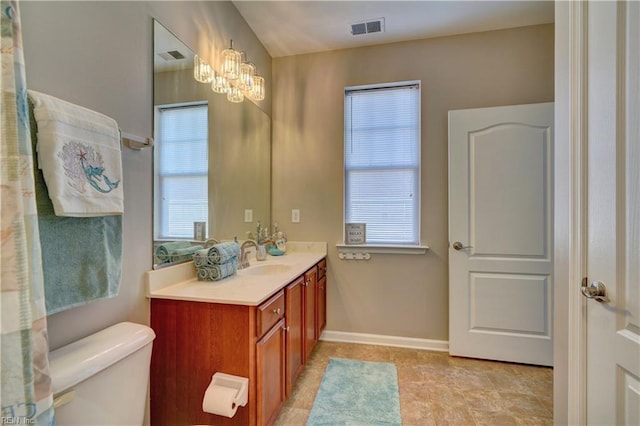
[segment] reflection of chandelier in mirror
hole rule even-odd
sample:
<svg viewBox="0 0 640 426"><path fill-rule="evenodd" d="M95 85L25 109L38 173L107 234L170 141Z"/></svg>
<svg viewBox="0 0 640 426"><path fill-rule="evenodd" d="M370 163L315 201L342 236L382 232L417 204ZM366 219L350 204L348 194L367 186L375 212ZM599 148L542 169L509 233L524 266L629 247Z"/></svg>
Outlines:
<svg viewBox="0 0 640 426"><path fill-rule="evenodd" d="M222 64L221 71L217 72L205 61L197 55L195 55L194 62L194 77L196 81L204 83L211 83L211 88L215 93L226 94L227 98L230 102L238 103L243 101L245 97L255 101L262 101L265 97L265 83L264 78L257 74L257 70L255 65L247 60L245 53L233 49L233 44L231 40L231 47L222 51Z"/></svg>
<svg viewBox="0 0 640 426"><path fill-rule="evenodd" d="M228 80L224 78L221 74L214 72L214 78L211 83L212 90L216 93L222 94L226 94L230 87Z"/></svg>
<svg viewBox="0 0 640 426"><path fill-rule="evenodd" d="M212 81L214 77L214 71L210 65L197 55L194 55L194 77L196 81L204 83L208 83Z"/></svg>

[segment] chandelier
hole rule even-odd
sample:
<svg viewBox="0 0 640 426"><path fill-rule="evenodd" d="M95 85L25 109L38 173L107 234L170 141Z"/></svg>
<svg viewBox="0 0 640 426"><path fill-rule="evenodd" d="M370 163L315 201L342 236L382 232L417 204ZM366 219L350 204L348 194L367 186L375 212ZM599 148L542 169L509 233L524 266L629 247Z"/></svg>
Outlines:
<svg viewBox="0 0 640 426"><path fill-rule="evenodd" d="M222 65L219 72L215 70L205 61L197 55L194 56L194 77L196 81L203 83L210 83L212 92L222 94L226 94L228 101L236 103L242 102L246 98L256 101L262 101L265 97L265 83L264 78L258 75L256 66L247 60L245 53L235 50L231 40L230 47L222 52Z"/></svg>

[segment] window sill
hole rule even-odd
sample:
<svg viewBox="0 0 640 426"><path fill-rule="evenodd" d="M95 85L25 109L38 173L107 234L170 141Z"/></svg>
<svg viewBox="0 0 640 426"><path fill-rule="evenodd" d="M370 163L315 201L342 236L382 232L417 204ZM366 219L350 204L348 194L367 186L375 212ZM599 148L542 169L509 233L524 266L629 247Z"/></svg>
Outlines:
<svg viewBox="0 0 640 426"><path fill-rule="evenodd" d="M405 245L381 245L367 244L357 245L338 243L336 246L340 259L347 258L357 259L360 254L360 258L369 259L364 257L367 254L375 253L384 254L400 254L423 255L428 251L429 247L424 245L409 246Z"/></svg>

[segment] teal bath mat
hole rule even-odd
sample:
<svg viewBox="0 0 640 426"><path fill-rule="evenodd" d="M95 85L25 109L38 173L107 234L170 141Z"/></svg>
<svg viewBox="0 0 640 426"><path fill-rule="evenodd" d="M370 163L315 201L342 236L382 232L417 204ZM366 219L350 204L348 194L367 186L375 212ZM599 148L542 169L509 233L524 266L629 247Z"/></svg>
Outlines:
<svg viewBox="0 0 640 426"><path fill-rule="evenodd" d="M352 426L389 425L402 425L400 407L397 373L396 365L388 363L360 361L336 358L331 358L325 372L307 422L307 426L326 425L348 425Z"/></svg>

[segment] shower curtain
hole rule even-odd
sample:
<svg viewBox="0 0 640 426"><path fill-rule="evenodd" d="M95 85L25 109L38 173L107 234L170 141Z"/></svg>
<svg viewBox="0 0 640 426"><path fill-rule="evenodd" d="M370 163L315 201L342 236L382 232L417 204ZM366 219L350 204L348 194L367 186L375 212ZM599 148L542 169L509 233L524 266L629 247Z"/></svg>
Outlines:
<svg viewBox="0 0 640 426"><path fill-rule="evenodd" d="M0 354L1 380L0 397L2 424L22 424L55 425L52 390L49 372L47 328L37 215L34 187L33 162L29 132L25 74L18 1L0 1L1 10L0 31L1 35L0 122L0 319Z"/></svg>

